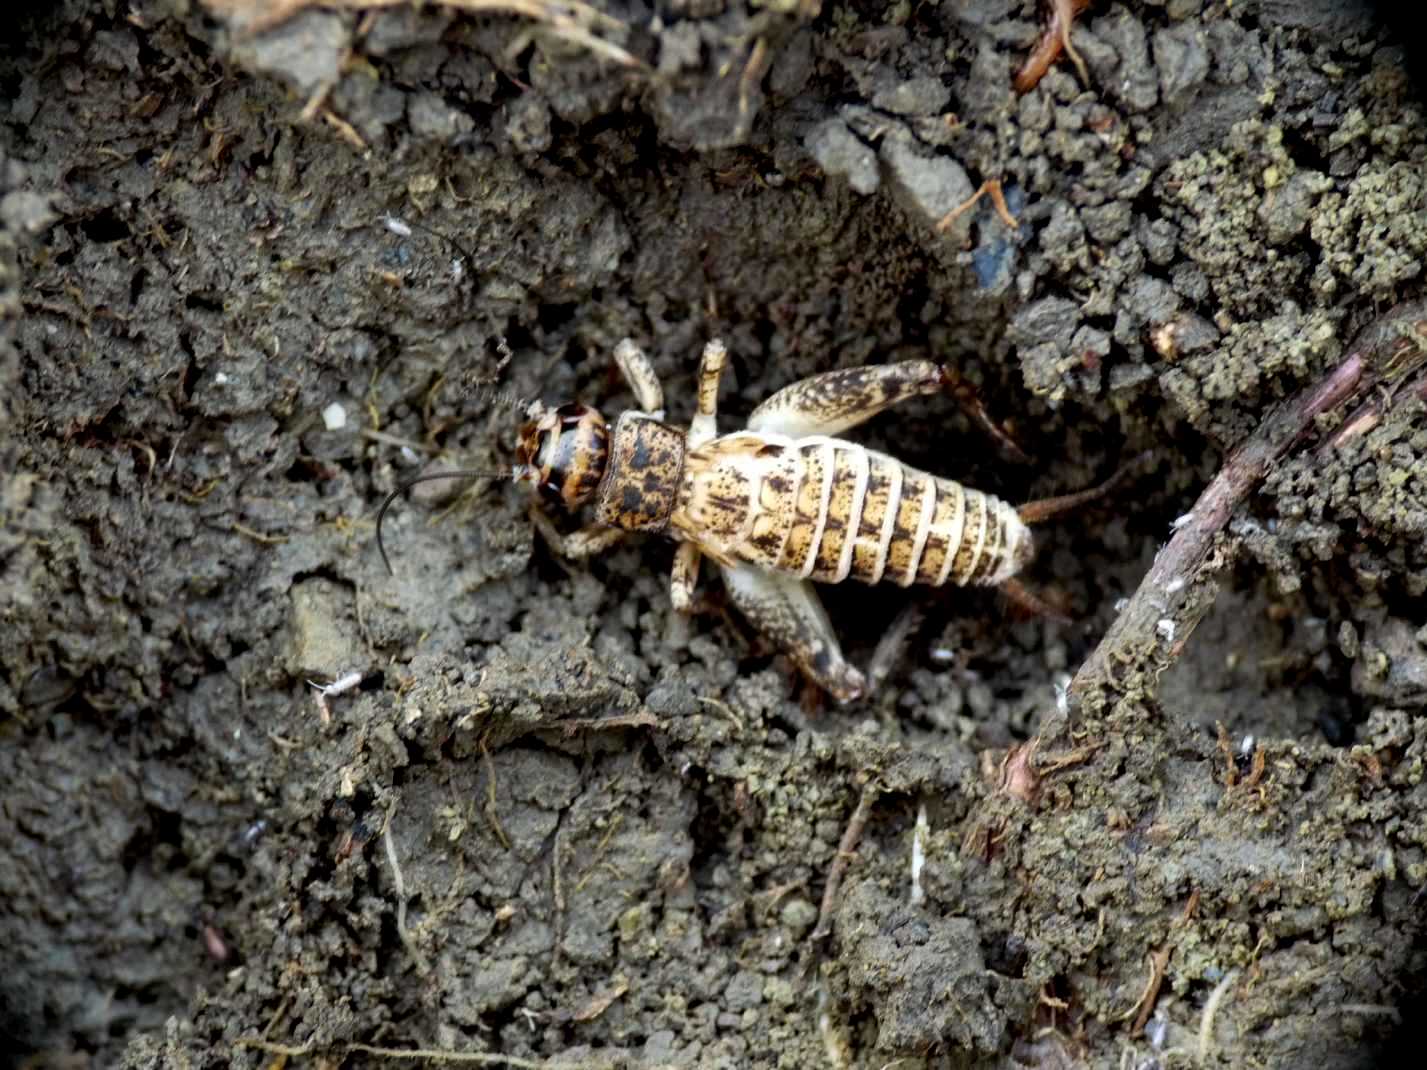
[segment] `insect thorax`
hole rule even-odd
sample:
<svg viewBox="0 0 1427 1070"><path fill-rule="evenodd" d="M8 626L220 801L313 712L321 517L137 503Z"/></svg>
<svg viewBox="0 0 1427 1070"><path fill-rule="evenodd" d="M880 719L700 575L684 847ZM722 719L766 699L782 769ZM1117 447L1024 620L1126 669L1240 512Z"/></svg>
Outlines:
<svg viewBox="0 0 1427 1070"><path fill-rule="evenodd" d="M632 531L658 532L665 528L676 505L684 463L685 433L641 413L627 412L618 419L612 437L606 470L597 495L596 518L600 523Z"/></svg>

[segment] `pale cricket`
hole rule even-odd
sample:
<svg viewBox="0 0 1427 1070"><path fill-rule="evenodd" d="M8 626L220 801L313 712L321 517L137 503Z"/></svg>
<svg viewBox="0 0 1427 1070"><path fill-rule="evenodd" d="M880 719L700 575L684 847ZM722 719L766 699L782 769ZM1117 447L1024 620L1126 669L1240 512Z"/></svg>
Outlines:
<svg viewBox="0 0 1427 1070"><path fill-rule="evenodd" d="M680 612L690 612L702 557L716 563L731 601L756 629L778 645L810 680L843 704L866 694L866 678L846 658L813 584L842 582L1001 586L1015 601L1037 603L1013 578L1032 560L1034 544L1028 525L1102 495L1119 477L1088 491L1016 506L838 436L901 401L946 390L959 382L952 371L927 359L824 372L784 387L755 408L743 430L720 435L716 426L717 394L728 351L717 339L705 345L699 370L696 412L686 430L665 422L663 388L648 357L628 338L613 354L640 407L620 414L611 430L597 409L574 403L549 410L539 400L529 405L512 470L496 473L463 470L431 473L406 482L385 499L377 516L377 546L389 570L380 523L393 499L415 483L438 478L492 476L534 485L543 500L573 512L592 504L594 523L562 535L540 509L534 512L537 527L555 552L573 560L604 552L632 531L665 535L678 541L671 577L671 603Z"/></svg>

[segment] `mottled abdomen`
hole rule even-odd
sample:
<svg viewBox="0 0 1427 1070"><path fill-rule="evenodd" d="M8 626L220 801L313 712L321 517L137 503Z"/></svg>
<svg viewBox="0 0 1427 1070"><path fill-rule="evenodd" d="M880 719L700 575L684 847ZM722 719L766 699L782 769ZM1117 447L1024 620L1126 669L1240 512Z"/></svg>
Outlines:
<svg viewBox="0 0 1427 1070"><path fill-rule="evenodd" d="M995 584L1016 573L1030 555L1031 537L1011 506L993 497L910 467L888 456L840 439L821 437L794 439L763 433L741 433L721 437L687 453L679 500L670 524L682 535L699 543L713 556L825 583L851 578L866 583Z"/></svg>

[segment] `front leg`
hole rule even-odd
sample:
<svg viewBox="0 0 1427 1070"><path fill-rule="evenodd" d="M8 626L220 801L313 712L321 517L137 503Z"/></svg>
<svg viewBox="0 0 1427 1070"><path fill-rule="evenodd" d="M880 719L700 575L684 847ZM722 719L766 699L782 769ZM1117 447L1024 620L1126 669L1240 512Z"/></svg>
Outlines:
<svg viewBox="0 0 1427 1070"><path fill-rule="evenodd" d="M630 339L625 338L616 346L613 355L618 368L633 391L641 410L659 420L663 420L664 400L662 386L647 355Z"/></svg>
<svg viewBox="0 0 1427 1070"><path fill-rule="evenodd" d="M540 508L532 508L531 515L534 525L551 549L560 557L571 560L581 560L601 553L613 547L628 533L624 530L602 525L590 525L567 534L562 534L546 514Z"/></svg>
<svg viewBox="0 0 1427 1070"><path fill-rule="evenodd" d="M752 625L783 649L810 680L825 690L840 704L862 697L867 683L862 673L845 661L830 621L811 584L792 577L765 571L746 564L721 566L725 586L733 602Z"/></svg>
<svg viewBox="0 0 1427 1070"><path fill-rule="evenodd" d="M817 435L834 435L866 421L891 406L916 396L940 393L949 381L943 367L929 360L913 360L822 373L794 383L774 393L753 411L748 422L750 431L783 434L795 438Z"/></svg>

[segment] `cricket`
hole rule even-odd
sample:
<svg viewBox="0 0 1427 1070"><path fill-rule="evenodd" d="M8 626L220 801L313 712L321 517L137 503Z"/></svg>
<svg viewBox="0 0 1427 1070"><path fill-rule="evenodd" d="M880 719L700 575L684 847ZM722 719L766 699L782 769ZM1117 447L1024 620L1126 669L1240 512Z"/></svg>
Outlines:
<svg viewBox="0 0 1427 1070"><path fill-rule="evenodd" d="M568 559L583 559L607 550L631 533L659 534L677 541L670 586L672 606L690 613L703 557L716 564L729 599L754 628L782 649L808 679L842 704L866 694L866 676L847 661L813 584L841 582L1000 586L1012 600L1041 610L1045 606L1014 579L1034 557L1034 541L1029 525L1105 494L1120 476L1087 491L1029 502L1018 507L839 436L913 396L942 393L959 381L945 366L926 359L823 372L778 390L755 408L742 431L718 433L717 398L728 352L718 339L705 344L698 373L696 411L686 430L664 422L664 390L647 355L627 338L614 349L615 361L640 407L621 414L611 428L597 409L573 402L552 409L537 400L528 407L512 470L500 473L454 470L419 476L391 492L377 514L377 544L389 571L380 525L390 504L410 486L430 479L493 476L532 485L544 503L573 513L592 505L593 523L562 535L544 511L534 510L535 524L554 552Z"/></svg>

